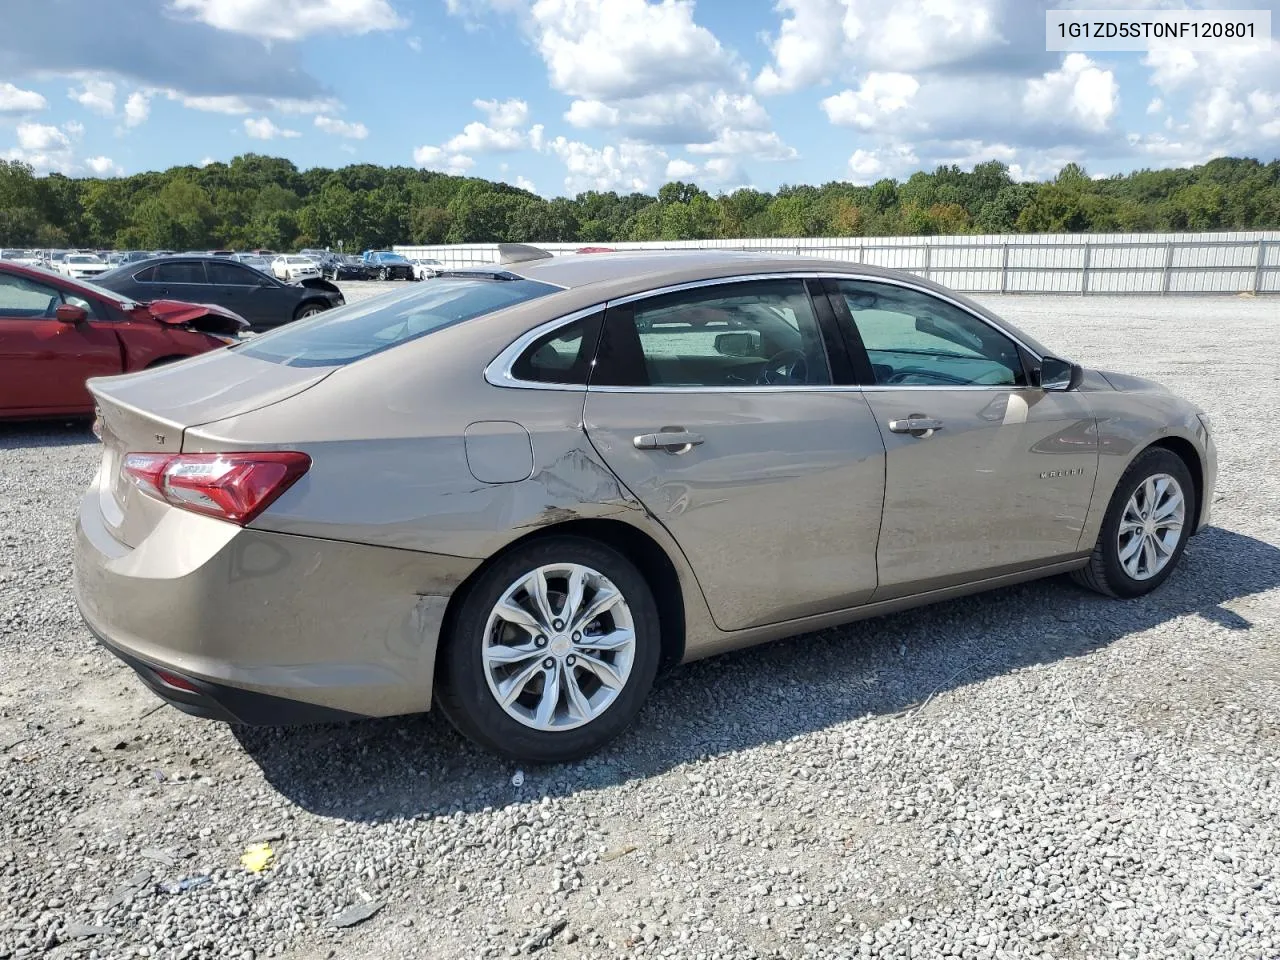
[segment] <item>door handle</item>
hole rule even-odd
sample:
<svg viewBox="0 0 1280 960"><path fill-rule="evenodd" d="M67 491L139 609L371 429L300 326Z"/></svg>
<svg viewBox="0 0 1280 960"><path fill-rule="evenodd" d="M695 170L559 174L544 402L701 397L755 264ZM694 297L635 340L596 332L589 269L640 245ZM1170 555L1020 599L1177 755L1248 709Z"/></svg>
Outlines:
<svg viewBox="0 0 1280 960"><path fill-rule="evenodd" d="M919 438L927 438L935 431L942 428L945 424L939 419L926 417L922 415L914 414L907 418L889 421L888 426L890 431L896 433L907 433Z"/></svg>
<svg viewBox="0 0 1280 960"><path fill-rule="evenodd" d="M703 436L680 429L665 429L659 432L637 435L633 438L633 444L637 449L644 450L664 449L671 453L681 453L693 446L701 444L706 440Z"/></svg>

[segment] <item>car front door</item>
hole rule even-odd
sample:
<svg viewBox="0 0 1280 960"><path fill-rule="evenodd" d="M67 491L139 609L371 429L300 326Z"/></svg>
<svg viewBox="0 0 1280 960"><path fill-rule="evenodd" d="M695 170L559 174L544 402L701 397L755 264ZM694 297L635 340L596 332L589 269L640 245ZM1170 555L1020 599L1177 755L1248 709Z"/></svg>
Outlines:
<svg viewBox="0 0 1280 960"><path fill-rule="evenodd" d="M783 278L720 283L609 305L585 400L584 423L589 439L611 469L681 546L703 591L717 626L728 631L852 607L869 599L877 585L875 551L884 491L884 445L863 393L838 374L835 386L826 348L843 349L836 338L826 343L805 280Z"/></svg>
<svg viewBox="0 0 1280 960"><path fill-rule="evenodd" d="M62 293L59 288L16 274L0 273L0 412L7 416L65 414L91 411L93 405L84 383L89 377L121 373L121 350L110 321L101 316L95 303ZM56 319L56 308L65 302L87 309L87 319L76 324Z"/></svg>
<svg viewBox="0 0 1280 960"><path fill-rule="evenodd" d="M886 447L886 496L878 549L879 601L1027 568L1076 553L1093 490L1098 458L1096 425L1087 402L1078 393L1046 390L1029 385L1024 350L1002 331L966 309L921 289L882 282L839 280L826 282Z"/></svg>
<svg viewBox="0 0 1280 960"><path fill-rule="evenodd" d="M279 313L279 304L273 304L271 291L279 288L271 280L255 270L229 260L224 262L209 261L205 265L210 287L216 288L219 304L233 310L253 325L259 325L266 319Z"/></svg>

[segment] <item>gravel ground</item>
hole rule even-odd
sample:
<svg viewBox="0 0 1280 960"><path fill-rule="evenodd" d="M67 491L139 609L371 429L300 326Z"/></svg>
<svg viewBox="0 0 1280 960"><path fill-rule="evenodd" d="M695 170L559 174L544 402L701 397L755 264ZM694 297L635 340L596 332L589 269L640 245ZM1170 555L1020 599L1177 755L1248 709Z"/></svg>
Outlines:
<svg viewBox="0 0 1280 960"><path fill-rule="evenodd" d="M69 586L72 514L99 455L84 425L0 426L0 957L428 957L829 957L1280 958L1280 454L1270 427L1280 409L1280 300L989 298L997 309L1067 355L1162 380L1204 406L1217 422L1222 470L1213 528L1191 542L1180 569L1156 596L1121 604L1052 579L692 664L662 681L634 729L596 759L567 767L520 770L471 749L436 716L299 729L229 729L166 709L79 624ZM265 838L275 858L260 874L240 865L246 847ZM351 299L383 285L352 285Z"/></svg>

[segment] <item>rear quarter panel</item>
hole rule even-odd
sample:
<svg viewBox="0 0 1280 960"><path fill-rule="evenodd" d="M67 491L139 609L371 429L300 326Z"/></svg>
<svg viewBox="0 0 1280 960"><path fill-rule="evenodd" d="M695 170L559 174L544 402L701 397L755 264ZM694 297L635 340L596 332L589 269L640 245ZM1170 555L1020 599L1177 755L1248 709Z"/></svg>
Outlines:
<svg viewBox="0 0 1280 960"><path fill-rule="evenodd" d="M484 560L522 537L555 524L576 519L611 519L641 529L660 545L675 566L682 585L690 643L702 631L715 635L702 595L678 547L603 464L582 429L583 390L530 390L496 387L483 380L483 367L531 323L494 321L497 315L478 325L462 324L337 370L315 388L270 406L186 430L183 451L199 452L260 447L303 450L312 457L313 467L251 526L286 533ZM515 421L529 433L533 465L522 479L499 483L478 481L468 464L464 435L470 425L487 421Z"/></svg>

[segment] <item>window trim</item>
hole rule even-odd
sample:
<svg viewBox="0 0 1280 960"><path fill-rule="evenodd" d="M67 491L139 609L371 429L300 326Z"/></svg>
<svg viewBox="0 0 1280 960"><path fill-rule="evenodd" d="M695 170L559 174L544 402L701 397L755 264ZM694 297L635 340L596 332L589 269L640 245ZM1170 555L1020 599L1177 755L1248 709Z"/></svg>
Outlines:
<svg viewBox="0 0 1280 960"><path fill-rule="evenodd" d="M873 384L702 386L689 387L645 386L564 385L519 380L511 373L515 361L533 341L565 325L597 312L651 298L703 287L753 281L793 279L826 281L855 280L897 286L936 298L968 314L1010 340L1035 361L1044 359L1020 339L992 320L947 295L903 279L866 274L858 271L836 272L829 269L742 274L683 282L603 301L543 323L521 335L485 366L483 376L490 385L507 388L612 393L708 393L835 392L903 390L958 390L1015 391L1036 389L1029 386L989 385L877 385ZM823 292L835 316L839 317L840 305L824 284ZM820 326L824 320L813 291L808 291ZM859 361L853 344L845 344L856 372ZM823 340L831 366L830 348ZM862 359L866 360L866 353L858 344Z"/></svg>

